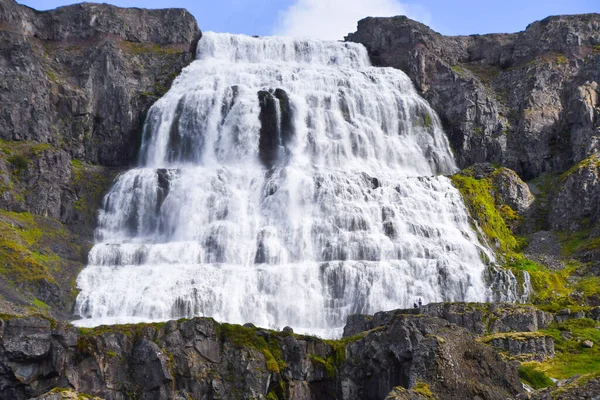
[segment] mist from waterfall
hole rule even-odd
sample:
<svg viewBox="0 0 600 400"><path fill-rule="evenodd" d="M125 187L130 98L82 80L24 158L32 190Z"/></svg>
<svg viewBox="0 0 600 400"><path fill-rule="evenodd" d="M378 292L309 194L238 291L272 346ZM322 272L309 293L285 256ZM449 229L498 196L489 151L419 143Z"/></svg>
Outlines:
<svg viewBox="0 0 600 400"><path fill-rule="evenodd" d="M451 151L436 114L414 89L408 77L397 69L372 67L363 45L277 37L256 38L238 35L205 33L198 45L197 60L184 69L165 96L149 110L143 133L139 167L120 174L99 212L96 243L89 255L89 264L78 277L77 324L81 326L205 316L232 323L250 323L271 328L293 327L295 331L332 337L340 334L347 315L412 306L415 301L487 301L493 296L483 258L494 259L490 251L479 243L460 195L445 175L456 171ZM516 300L513 288L501 300Z"/></svg>

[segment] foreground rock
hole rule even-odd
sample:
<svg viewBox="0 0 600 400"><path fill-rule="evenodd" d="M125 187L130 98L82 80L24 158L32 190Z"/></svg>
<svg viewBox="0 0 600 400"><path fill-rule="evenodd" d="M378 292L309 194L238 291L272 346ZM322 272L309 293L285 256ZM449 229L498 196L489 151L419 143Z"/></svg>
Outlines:
<svg viewBox="0 0 600 400"><path fill-rule="evenodd" d="M0 398L23 399L44 395L43 399L64 398L57 388L69 388L73 391L109 399L143 398L150 399L220 398L295 399L343 399L426 398L428 393L440 399L472 398L503 399L523 393L514 365L505 362L492 348L475 340L469 332L439 318L396 314L376 329L342 341L326 341L311 337L217 323L211 319L203 318L159 324L100 328L81 332L74 328L59 325L54 327L46 320L36 317L2 321L0 333Z"/></svg>
<svg viewBox="0 0 600 400"><path fill-rule="evenodd" d="M441 117L461 167L465 167L477 162L495 162L512 169L527 180L544 172L561 172L599 150L598 134L600 113L598 105L598 83L600 79L600 14L549 17L529 25L525 31L514 34L499 34L464 36L442 36L424 25L404 17L382 18L367 18L359 22L357 32L349 35L347 40L364 44L378 65L400 68L409 75L422 95L426 98Z"/></svg>

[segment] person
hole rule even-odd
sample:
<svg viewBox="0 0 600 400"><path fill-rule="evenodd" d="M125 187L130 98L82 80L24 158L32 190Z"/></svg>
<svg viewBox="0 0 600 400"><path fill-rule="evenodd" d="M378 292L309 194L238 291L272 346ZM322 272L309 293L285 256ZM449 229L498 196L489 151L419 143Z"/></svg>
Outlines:
<svg viewBox="0 0 600 400"><path fill-rule="evenodd" d="M422 305L422 301L421 298L419 298L418 303L419 307L423 306Z"/></svg>
<svg viewBox="0 0 600 400"><path fill-rule="evenodd" d="M418 307L416 301L414 304L414 308L417 309Z"/></svg>

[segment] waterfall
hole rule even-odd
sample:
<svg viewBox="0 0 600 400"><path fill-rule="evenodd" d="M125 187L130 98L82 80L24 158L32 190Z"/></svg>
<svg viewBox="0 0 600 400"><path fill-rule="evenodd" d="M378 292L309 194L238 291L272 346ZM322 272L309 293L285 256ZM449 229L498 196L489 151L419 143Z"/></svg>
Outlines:
<svg viewBox="0 0 600 400"><path fill-rule="evenodd" d="M198 45L197 60L184 70L166 94L149 111L143 133L139 166L118 176L99 213L96 243L89 255L89 264L78 277L77 324L81 326L205 316L233 323L250 323L271 328L293 327L297 332L339 336L347 315L411 306L415 301L486 301L492 297L482 256L493 258L470 225L461 196L444 175L456 172L451 151L436 114L414 89L408 77L397 69L372 67L363 45L277 37L256 38L239 35L205 33Z"/></svg>

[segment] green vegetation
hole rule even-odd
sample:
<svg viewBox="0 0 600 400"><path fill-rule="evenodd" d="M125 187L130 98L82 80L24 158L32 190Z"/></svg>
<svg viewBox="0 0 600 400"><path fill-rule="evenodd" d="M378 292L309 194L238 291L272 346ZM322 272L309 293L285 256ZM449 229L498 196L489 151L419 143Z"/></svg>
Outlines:
<svg viewBox="0 0 600 400"><path fill-rule="evenodd" d="M95 220L97 211L100 208L103 197L109 188L117 172L102 167L90 165L77 159L73 159L71 167L73 175L73 185L77 191L79 196L75 203L75 208L79 214L88 224L92 224Z"/></svg>
<svg viewBox="0 0 600 400"><path fill-rule="evenodd" d="M122 41L120 44L121 49L126 52L133 55L137 56L150 54L163 56L168 55L181 54L185 51L181 48L174 46L163 45L155 43Z"/></svg>
<svg viewBox="0 0 600 400"><path fill-rule="evenodd" d="M521 380L530 386L535 389L540 389L554 386L554 382L542 371L536 369L535 363L524 363L519 367L518 374Z"/></svg>
<svg viewBox="0 0 600 400"><path fill-rule="evenodd" d="M413 391L419 394L427 399L431 399L432 400L436 399L436 398L430 389L427 383L422 382L418 381L413 388Z"/></svg>
<svg viewBox="0 0 600 400"><path fill-rule="evenodd" d="M535 292L534 297L530 300L535 304L541 305L550 303L555 307L563 308L571 304L572 300L569 297L572 291L568 284L568 279L575 268L575 265L559 271L553 271L522 256L518 256L512 261L507 263L507 267L511 269L517 276L524 271L529 273L532 288Z"/></svg>
<svg viewBox="0 0 600 400"><path fill-rule="evenodd" d="M563 55L558 55L555 60L557 65L563 65L568 63L568 59Z"/></svg>
<svg viewBox="0 0 600 400"><path fill-rule="evenodd" d="M327 358L327 360L315 355L311 355L310 360L315 364L321 365L324 369L325 370L328 377L334 377L336 374L336 369L333 362L332 363L332 358L331 356Z"/></svg>
<svg viewBox="0 0 600 400"><path fill-rule="evenodd" d="M456 65L454 65L450 67L453 72L454 72L462 78L466 78L469 74L468 71L460 66Z"/></svg>
<svg viewBox="0 0 600 400"><path fill-rule="evenodd" d="M22 171L27 169L28 163L29 162L27 158L20 154L15 154L10 156L9 156L7 160L13 167L15 167L17 173L19 173Z"/></svg>
<svg viewBox="0 0 600 400"><path fill-rule="evenodd" d="M71 285L71 281L83 265L80 261L83 253L87 251L87 247L83 248L72 236L60 222L48 218L37 216L27 213L19 213L0 210L0 277L11 283L26 294L31 296L32 305L39 312L50 312L50 305L37 298L40 288L49 284L64 287ZM68 250L73 256L74 260L65 259L57 254L54 249L62 246L63 251ZM70 293L74 297L76 292Z"/></svg>
<svg viewBox="0 0 600 400"><path fill-rule="evenodd" d="M581 161L577 164L572 167L564 173L558 178L558 182L561 183L565 181L568 177L577 172L585 168L592 167L600 167L600 155L596 153Z"/></svg>
<svg viewBox="0 0 600 400"><path fill-rule="evenodd" d="M429 128L431 127L433 123L432 122L431 114L427 113L424 115L424 119L423 123L424 127Z"/></svg>
<svg viewBox="0 0 600 400"><path fill-rule="evenodd" d="M455 187L460 191L467 207L470 213L477 221L481 230L485 236L484 240L503 255L508 256L512 255L521 248L522 241L516 238L511 231L504 218L503 214L512 216L514 212L508 206L498 207L493 196L493 186L490 178L476 179L466 170L462 173L453 175L451 178Z"/></svg>
<svg viewBox="0 0 600 400"><path fill-rule="evenodd" d="M144 323L121 325L101 326L93 328L79 328L80 335L78 339L77 350L83 354L95 353L99 351L96 346L97 342L96 337L105 334L120 334L128 337L135 338L142 336L143 331L150 327L158 330L166 324L161 322L159 323ZM110 354L110 350L106 354L111 357L118 356L116 353Z"/></svg>
<svg viewBox="0 0 600 400"><path fill-rule="evenodd" d="M559 379L565 379L578 374L583 375L593 373L597 373L600 369L600 331L597 327L597 323L593 320L585 318L583 319L572 319L562 323L557 323L542 332L553 337L555 342L556 357L544 363L537 365L537 369L541 370L549 376ZM584 340L591 340L595 345L591 348L586 348L581 345Z"/></svg>
<svg viewBox="0 0 600 400"><path fill-rule="evenodd" d="M596 54L600 54L600 44L598 45L594 45L592 48L593 53Z"/></svg>
<svg viewBox="0 0 600 400"><path fill-rule="evenodd" d="M48 70L46 73L47 76L50 81L54 83L59 83L59 80L57 76L52 70Z"/></svg>
<svg viewBox="0 0 600 400"><path fill-rule="evenodd" d="M484 343L488 343L494 340L501 339L509 339L517 341L526 341L530 339L538 338L548 336L543 333L539 332L500 332L502 333L497 333L481 337L479 340Z"/></svg>
<svg viewBox="0 0 600 400"><path fill-rule="evenodd" d="M276 338L266 338L258 335L255 329L225 323L218 325L218 335L222 341L231 343L233 346L241 348L254 348L263 354L267 369L272 372L279 373L286 367L286 363L281 359L281 350L278 342Z"/></svg>

